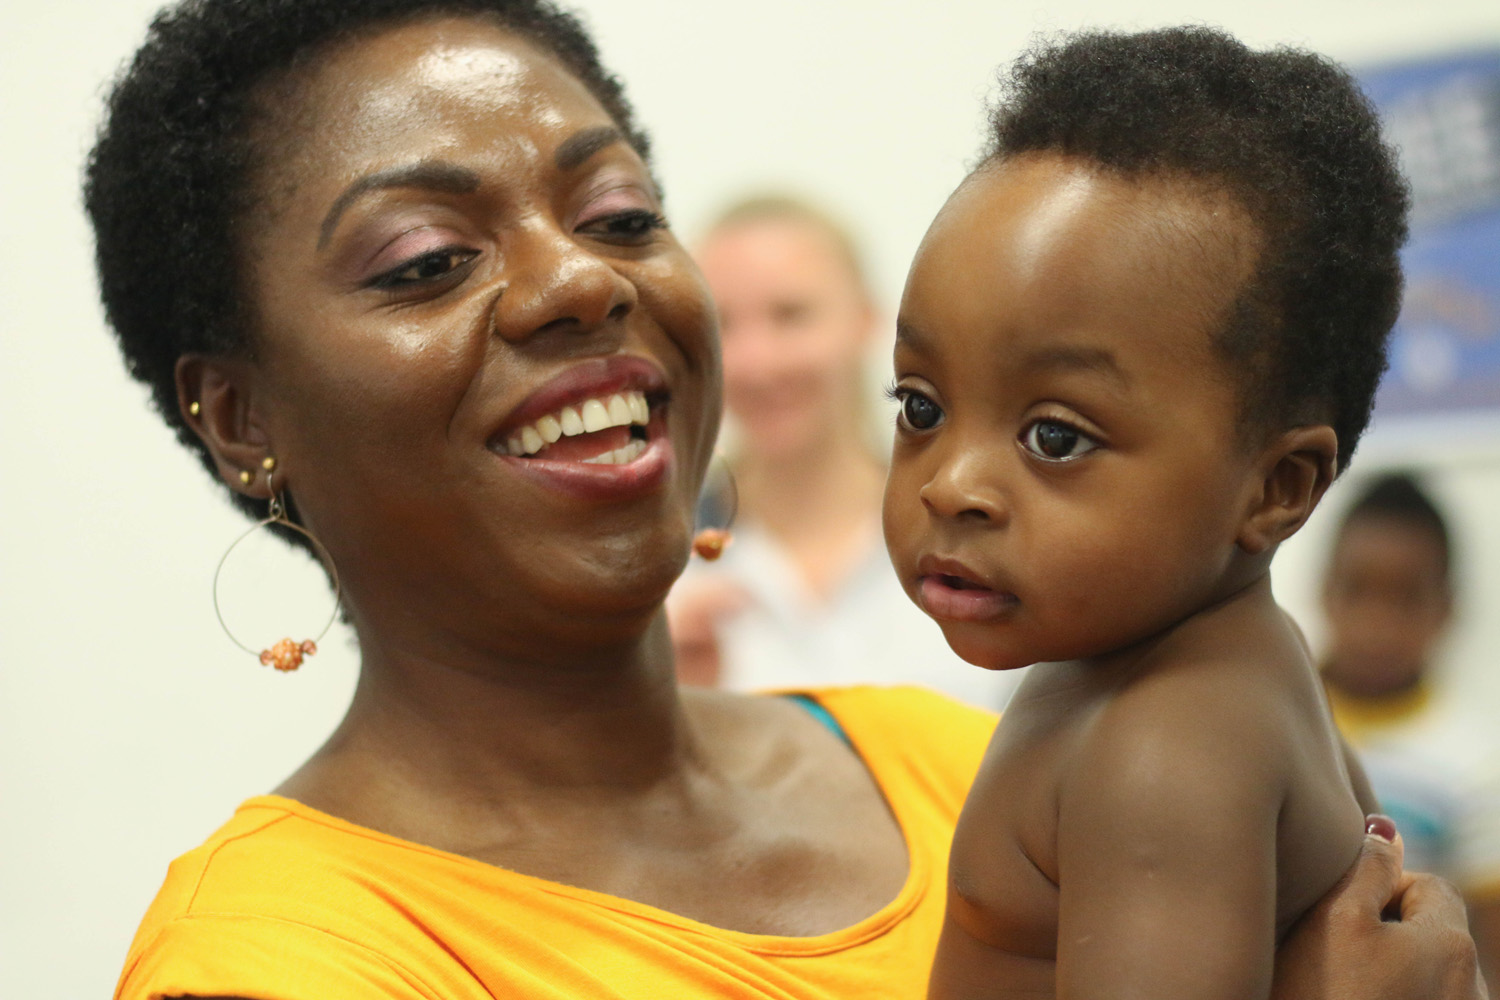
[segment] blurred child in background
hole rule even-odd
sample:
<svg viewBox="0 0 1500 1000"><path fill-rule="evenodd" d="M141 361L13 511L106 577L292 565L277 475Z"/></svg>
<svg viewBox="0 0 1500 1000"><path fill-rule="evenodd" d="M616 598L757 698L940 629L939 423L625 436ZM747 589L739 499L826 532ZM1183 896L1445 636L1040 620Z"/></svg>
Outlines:
<svg viewBox="0 0 1500 1000"><path fill-rule="evenodd" d="M1337 725L1360 755L1383 810L1394 818L1405 839L1407 868L1441 873L1462 888L1471 907L1473 932L1493 983L1500 942L1500 805L1494 725L1467 718L1459 692L1443 688L1439 669L1442 641L1454 612L1453 544L1445 516L1409 474L1389 474L1372 482L1349 508L1336 535L1321 591L1328 635L1320 667Z"/></svg>

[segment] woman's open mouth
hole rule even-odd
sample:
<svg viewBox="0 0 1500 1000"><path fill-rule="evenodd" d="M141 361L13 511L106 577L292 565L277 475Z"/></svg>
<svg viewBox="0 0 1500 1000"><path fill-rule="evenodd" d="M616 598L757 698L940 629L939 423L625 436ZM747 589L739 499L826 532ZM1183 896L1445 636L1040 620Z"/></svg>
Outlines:
<svg viewBox="0 0 1500 1000"><path fill-rule="evenodd" d="M640 457L647 450L651 415L646 393L636 390L628 390L563 406L509 432L505 442L505 452L512 457L593 464L624 465Z"/></svg>
<svg viewBox="0 0 1500 1000"><path fill-rule="evenodd" d="M487 446L509 468L546 487L591 500L617 500L657 489L668 479L672 465L672 450L667 429L669 394L659 368L643 359L617 355L579 362L542 386L519 404L487 441Z"/></svg>

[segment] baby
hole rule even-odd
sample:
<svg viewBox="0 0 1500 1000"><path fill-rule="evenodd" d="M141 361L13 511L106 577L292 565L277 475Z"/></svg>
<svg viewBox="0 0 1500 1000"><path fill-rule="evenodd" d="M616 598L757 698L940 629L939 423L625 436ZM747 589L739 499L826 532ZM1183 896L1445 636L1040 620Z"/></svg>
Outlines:
<svg viewBox="0 0 1500 1000"><path fill-rule="evenodd" d="M962 814L953 846L947 916L929 989L931 997L1266 998L1272 983L1274 950L1288 927L1331 887L1357 855L1372 798L1342 749L1299 631L1273 600L1268 572L1275 549L1307 520L1365 428L1399 302L1407 194L1370 106L1344 71L1317 56L1293 51L1253 52L1216 30L1185 28L1132 35L1084 34L1031 53L1014 70L993 116L991 148L935 219L916 256L901 306L895 360L898 426L885 505L886 536L901 582L964 659L992 670L1034 666L1006 710Z"/></svg>

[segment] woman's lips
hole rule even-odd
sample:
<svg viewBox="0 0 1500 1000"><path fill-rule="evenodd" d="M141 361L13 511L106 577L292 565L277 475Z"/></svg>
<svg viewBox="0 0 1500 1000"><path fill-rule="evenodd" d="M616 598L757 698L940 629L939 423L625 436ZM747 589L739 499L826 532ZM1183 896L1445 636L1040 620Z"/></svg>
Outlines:
<svg viewBox="0 0 1500 1000"><path fill-rule="evenodd" d="M961 576L939 573L931 573L918 577L918 591L919 601L924 611L933 618L944 621L979 623L993 622L1007 615L1019 604L1014 594L989 588Z"/></svg>
<svg viewBox="0 0 1500 1000"><path fill-rule="evenodd" d="M647 395L653 407L666 396L666 379L660 368L648 359L631 355L612 355L587 359L572 365L537 388L511 410L496 425L490 439L503 445L516 430L541 418L555 414L565 407L592 399L606 399L611 395L631 390Z"/></svg>
<svg viewBox="0 0 1500 1000"><path fill-rule="evenodd" d="M595 464L502 456L501 460L520 474L545 487L582 499L594 501L624 500L651 492L661 487L669 477L673 463L670 445L663 436L650 442L639 456L623 464Z"/></svg>
<svg viewBox="0 0 1500 1000"><path fill-rule="evenodd" d="M576 363L538 388L504 417L488 440L486 447L512 470L545 487L587 500L608 501L626 499L658 489L671 476L673 456L665 415L669 404L663 372L651 361L630 355L612 355Z"/></svg>

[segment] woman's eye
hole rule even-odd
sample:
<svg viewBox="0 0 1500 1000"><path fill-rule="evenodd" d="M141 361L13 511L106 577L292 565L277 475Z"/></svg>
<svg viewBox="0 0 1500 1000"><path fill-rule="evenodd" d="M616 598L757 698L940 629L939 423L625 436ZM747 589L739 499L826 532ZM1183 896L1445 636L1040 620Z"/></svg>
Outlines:
<svg viewBox="0 0 1500 1000"><path fill-rule="evenodd" d="M644 209L638 209L609 215L581 226L581 230L611 242L626 243L638 243L646 241L655 231L667 228L667 220L660 214Z"/></svg>
<svg viewBox="0 0 1500 1000"><path fill-rule="evenodd" d="M941 422L943 415L941 408L927 396L911 390L897 390L896 394L899 407L899 422L909 430L918 431L930 430Z"/></svg>
<svg viewBox="0 0 1500 1000"><path fill-rule="evenodd" d="M477 251L454 248L444 248L413 259L377 277L370 283L372 287L392 289L439 279L451 273L479 255Z"/></svg>
<svg viewBox="0 0 1500 1000"><path fill-rule="evenodd" d="M1021 438L1023 447L1042 460L1057 462L1073 460L1098 448L1098 442L1071 425L1054 420L1039 420L1027 427Z"/></svg>

